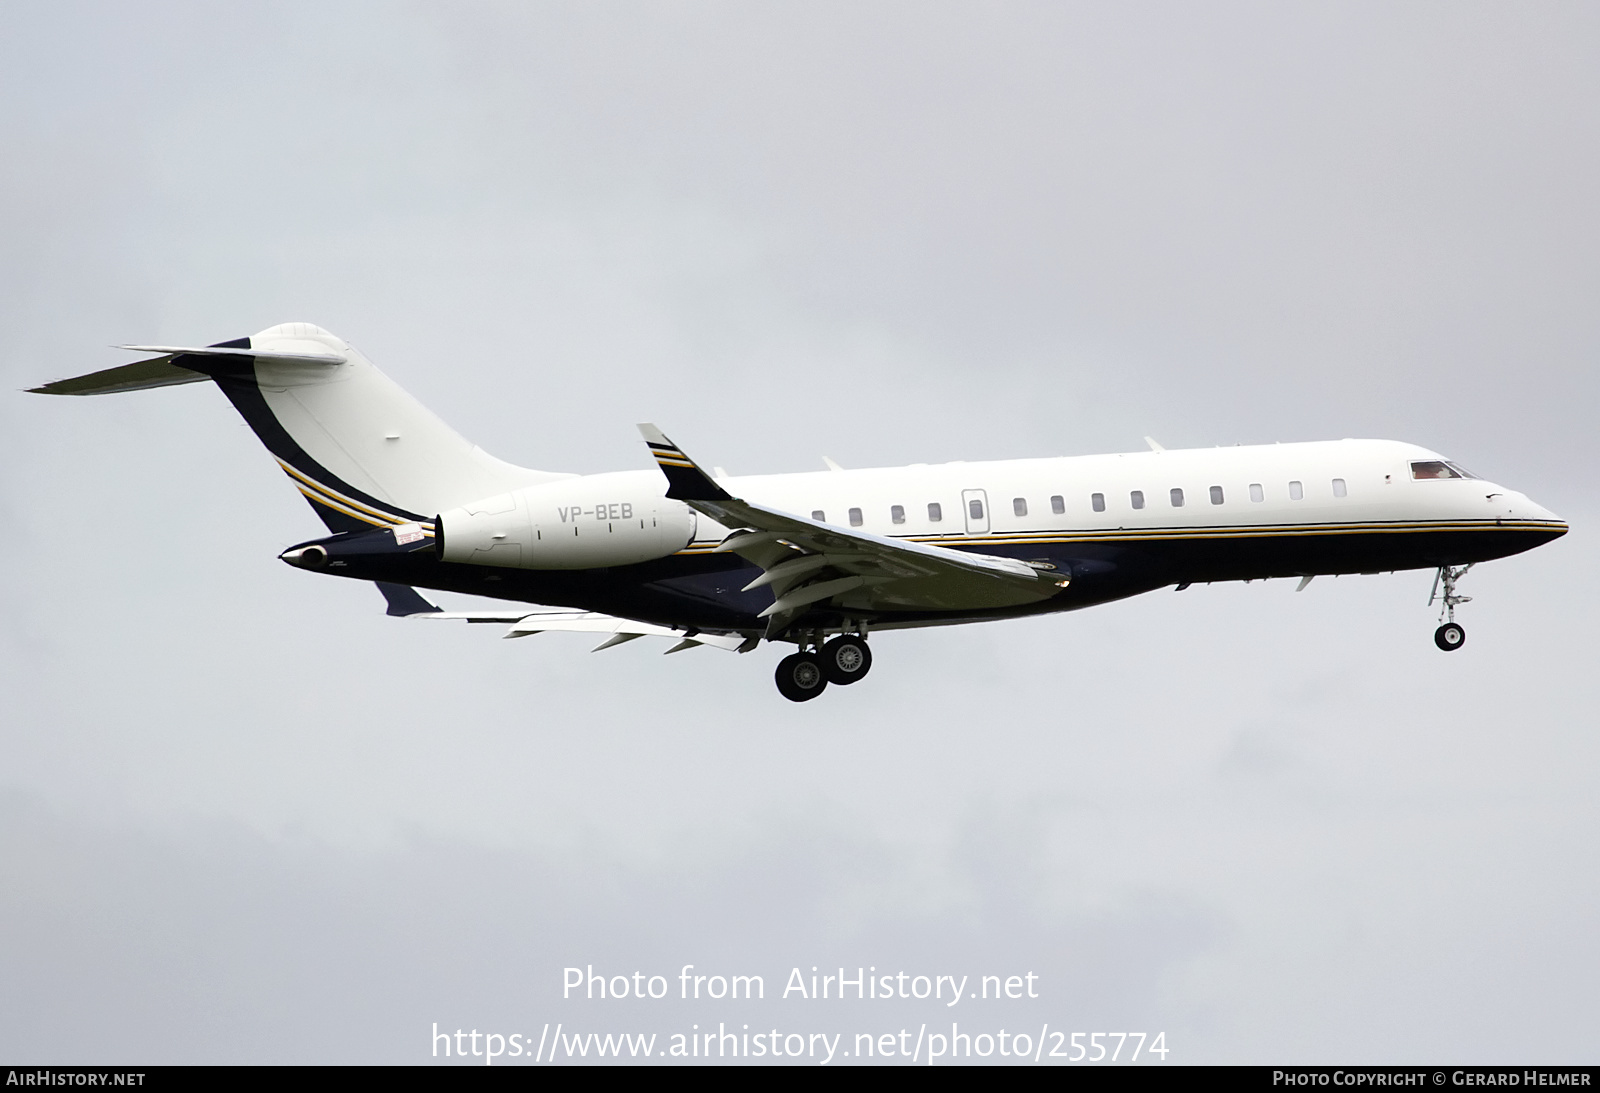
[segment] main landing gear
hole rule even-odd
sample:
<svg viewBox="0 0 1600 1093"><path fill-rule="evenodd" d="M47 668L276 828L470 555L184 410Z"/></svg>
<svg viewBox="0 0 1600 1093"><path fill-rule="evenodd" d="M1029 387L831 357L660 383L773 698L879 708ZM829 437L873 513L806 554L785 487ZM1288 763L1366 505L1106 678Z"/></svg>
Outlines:
<svg viewBox="0 0 1600 1093"><path fill-rule="evenodd" d="M820 654L823 670L828 682L842 686L857 682L866 676L871 667L872 656L865 638L853 635L840 635L827 642L822 648Z"/></svg>
<svg viewBox="0 0 1600 1093"><path fill-rule="evenodd" d="M785 698L799 703L817 697L830 683L842 686L854 683L865 677L872 665L872 656L864 635L842 634L818 646L818 639L813 637L810 642L802 642L802 650L784 658L777 667L775 677L778 689Z"/></svg>
<svg viewBox="0 0 1600 1093"><path fill-rule="evenodd" d="M826 688L828 682L824 674L822 660L816 652L802 651L785 657L778 665L775 676L778 689L785 698L795 702L804 702L816 697Z"/></svg>
<svg viewBox="0 0 1600 1093"><path fill-rule="evenodd" d="M1461 596L1456 591L1456 583L1471 567L1470 563L1463 566L1444 565L1439 568L1429 602L1430 607L1440 596L1440 585L1443 585L1441 620L1443 624L1435 630L1434 641L1438 648L1447 652L1459 649L1465 642L1465 629L1455 621L1454 614L1456 606L1470 601L1471 597Z"/></svg>

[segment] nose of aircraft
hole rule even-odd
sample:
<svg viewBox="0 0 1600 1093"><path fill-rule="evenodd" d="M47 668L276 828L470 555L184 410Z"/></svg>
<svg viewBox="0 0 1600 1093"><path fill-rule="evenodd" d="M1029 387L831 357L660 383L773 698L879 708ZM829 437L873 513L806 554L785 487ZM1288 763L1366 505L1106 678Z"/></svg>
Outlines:
<svg viewBox="0 0 1600 1093"><path fill-rule="evenodd" d="M1565 521L1549 510L1533 501L1523 493L1490 483L1483 482L1485 501L1496 518L1544 522L1560 525L1560 534L1567 530Z"/></svg>

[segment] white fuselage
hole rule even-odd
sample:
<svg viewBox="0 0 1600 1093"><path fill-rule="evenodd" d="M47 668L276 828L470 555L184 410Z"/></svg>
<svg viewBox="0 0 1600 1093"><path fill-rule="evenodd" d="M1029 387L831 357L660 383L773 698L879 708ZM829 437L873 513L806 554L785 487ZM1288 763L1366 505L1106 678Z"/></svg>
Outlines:
<svg viewBox="0 0 1600 1093"><path fill-rule="evenodd" d="M1411 465L1443 457L1420 447L1389 440L1351 440L930 465L718 478L718 485L736 497L817 521L875 535L1006 553L1031 545L1209 538L1238 540L1262 535L1285 536L1443 530L1464 531L1559 523L1554 515L1517 492L1478 478L1416 479ZM675 554L706 553L732 531L666 496L660 474L642 470L575 476L486 498L446 513L444 560L532 569L571 570L632 564Z"/></svg>
<svg viewBox="0 0 1600 1093"><path fill-rule="evenodd" d="M801 702L820 684L808 656L832 665L834 683L866 661L865 631L944 625L1082 608L1170 585L1437 567L1448 619L1434 637L1441 649L1459 648L1465 633L1454 621L1455 582L1472 563L1522 552L1565 533L1567 525L1525 496L1482 479L1422 447L1390 441L1356 440L817 472L766 476L709 475L653 425L639 427L661 470L580 476L483 499L442 513L436 525L438 557L458 570L499 567L485 582L519 582L491 593L506 598L562 597L579 607L697 633L742 634L747 649L760 639L796 641L803 649L778 668L779 690ZM463 572L456 587L485 587Z"/></svg>
<svg viewBox="0 0 1600 1093"><path fill-rule="evenodd" d="M1421 447L1390 440L1350 440L932 465L729 478L719 481L729 492L807 517L821 511L823 521L886 536L1001 541L1042 535L1150 530L1451 521L1557 521L1556 516L1519 493L1480 479L1413 480L1410 462L1443 458ZM711 545L727 532L702 518L695 544Z"/></svg>

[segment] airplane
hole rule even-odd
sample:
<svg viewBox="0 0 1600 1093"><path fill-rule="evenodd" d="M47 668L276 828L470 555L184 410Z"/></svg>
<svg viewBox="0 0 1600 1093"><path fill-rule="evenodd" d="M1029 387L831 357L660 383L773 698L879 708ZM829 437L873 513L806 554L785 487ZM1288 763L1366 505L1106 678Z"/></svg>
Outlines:
<svg viewBox="0 0 1600 1093"><path fill-rule="evenodd" d="M581 475L531 470L496 459L455 433L342 339L308 323L289 323L205 347L117 346L154 357L31 389L53 395L98 395L211 380L230 400L331 533L284 550L280 559L300 569L377 583L391 615L508 624L507 638L560 630L604 635L597 651L645 636L677 638L669 653L706 645L745 653L765 642L797 646L776 667L777 690L797 703L866 677L873 662L867 636L878 631L998 620L1080 609L1171 586L1181 591L1196 583L1298 577L1301 591L1318 575L1434 569L1433 602L1441 602L1435 645L1450 652L1464 646L1458 582L1474 564L1531 550L1568 532L1568 524L1522 494L1480 478L1440 454L1408 443L1365 439L1168 451L1147 437L1148 452L846 470L739 477L707 471L652 423L638 426L656 468ZM424 598L418 588L471 594L514 604L503 611L445 612Z"/></svg>

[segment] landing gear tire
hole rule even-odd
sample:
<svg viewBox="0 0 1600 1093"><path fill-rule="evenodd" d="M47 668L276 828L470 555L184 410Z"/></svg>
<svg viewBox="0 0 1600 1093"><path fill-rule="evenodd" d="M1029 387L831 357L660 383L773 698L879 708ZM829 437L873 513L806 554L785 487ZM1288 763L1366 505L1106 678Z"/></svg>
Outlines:
<svg viewBox="0 0 1600 1093"><path fill-rule="evenodd" d="M856 682L868 675L872 662L872 656L866 641L862 638L850 635L842 635L827 642L821 650L820 657L823 670L828 682L842 686Z"/></svg>
<svg viewBox="0 0 1600 1093"><path fill-rule="evenodd" d="M1444 651L1453 651L1461 647L1465 640L1465 629L1455 622L1455 608L1471 601L1471 597L1462 596L1457 591L1456 584L1471 568L1471 563L1459 566L1440 565L1429 600L1430 607L1439 597L1440 586L1443 586L1443 609L1440 616L1442 624L1435 632L1434 639L1438 648Z"/></svg>
<svg viewBox="0 0 1600 1093"><path fill-rule="evenodd" d="M822 661L815 652L799 652L788 656L779 662L775 675L777 688L784 697L795 702L804 702L816 697L826 688L828 681L824 672Z"/></svg>

